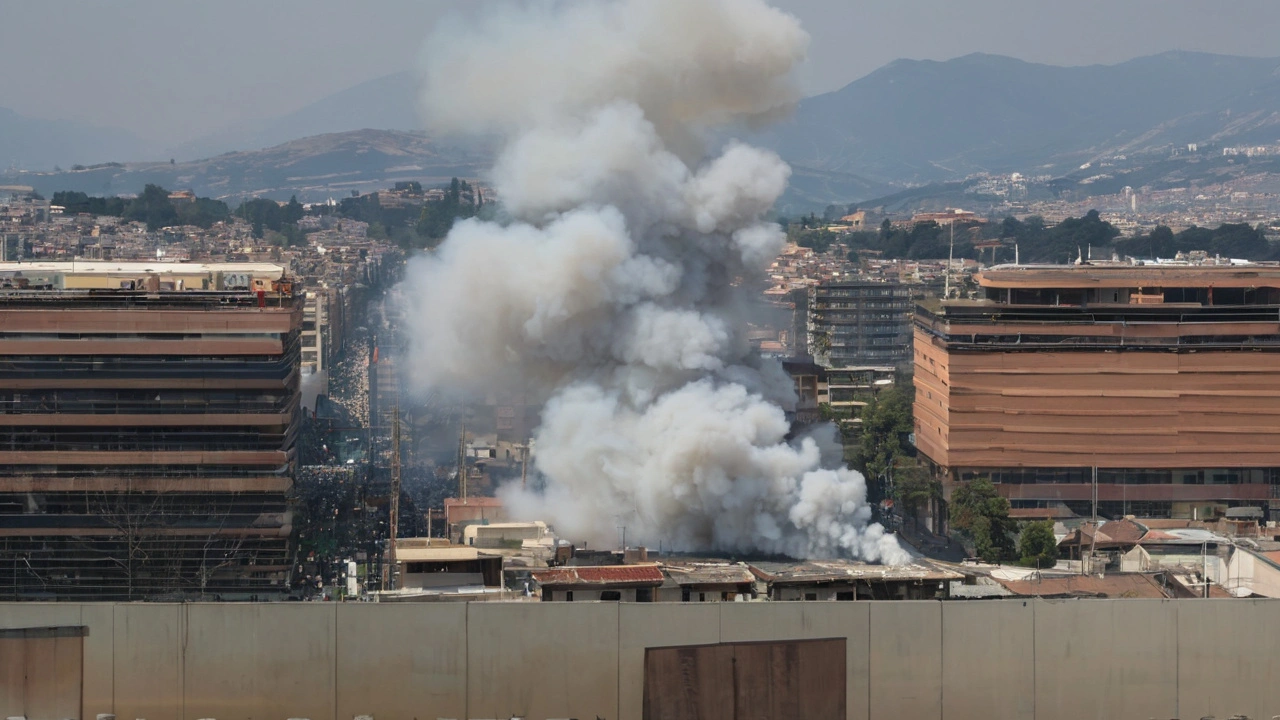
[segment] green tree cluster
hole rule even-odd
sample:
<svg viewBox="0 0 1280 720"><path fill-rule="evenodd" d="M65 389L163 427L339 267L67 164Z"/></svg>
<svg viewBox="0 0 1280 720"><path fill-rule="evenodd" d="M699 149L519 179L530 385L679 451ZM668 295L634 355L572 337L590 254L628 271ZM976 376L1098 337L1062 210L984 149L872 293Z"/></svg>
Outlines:
<svg viewBox="0 0 1280 720"><path fill-rule="evenodd" d="M1053 529L1053 522L1048 520L1027 523L1023 528L1018 545L1020 559L1019 564L1027 567L1046 568L1054 567L1060 555Z"/></svg>
<svg viewBox="0 0 1280 720"><path fill-rule="evenodd" d="M1015 549L1013 539L1017 524L1009 518L1010 506L1008 500L1000 496L989 479L979 478L962 484L953 492L950 504L950 517L951 527L962 534L973 546L975 554L985 561L995 563L1013 558Z"/></svg>
<svg viewBox="0 0 1280 720"><path fill-rule="evenodd" d="M288 246L305 244L305 235L298 226L298 222L305 214L304 208L294 195L284 207L272 199L256 198L244 201L235 211L235 215L251 225L253 237L262 239L268 237L278 244Z"/></svg>
<svg viewBox="0 0 1280 720"><path fill-rule="evenodd" d="M207 229L217 222L223 221L230 217L230 210L224 202L208 198L196 198L194 202L175 204L169 198L169 190L154 184L147 184L137 198L127 199L116 197L94 197L82 192L71 191L54 193L52 204L63 206L68 213L76 214L83 213L120 217L125 220L143 222L153 231L164 227L176 225L191 225Z"/></svg>
<svg viewBox="0 0 1280 720"><path fill-rule="evenodd" d="M898 379L893 386L870 398L860 413L861 432L853 459L854 465L868 480L869 495L874 503L885 496L884 487L890 476L890 471L903 459L912 455L909 437L914 428L913 411L914 388L908 377Z"/></svg>
<svg viewBox="0 0 1280 720"><path fill-rule="evenodd" d="M475 216L481 209L481 204L463 200L463 192L474 192L474 188L466 182L454 177L446 191L442 200L428 202L423 205L419 216L416 228L418 235L425 239L427 247L434 247L446 236L456 220Z"/></svg>
<svg viewBox="0 0 1280 720"><path fill-rule="evenodd" d="M1116 251L1122 255L1143 258L1171 258L1182 252L1202 250L1211 255L1219 255L1223 257L1256 260L1280 260L1280 247L1273 246L1267 239L1262 229L1242 224L1224 224L1215 229L1192 227L1175 234L1167 226L1158 226L1148 233L1116 241Z"/></svg>
<svg viewBox="0 0 1280 720"><path fill-rule="evenodd" d="M1000 237L1008 244L1017 243L1021 260L1027 262L1065 263L1073 261L1091 247L1096 251L1107 251L1120 233L1113 225L1101 219L1097 210L1091 210L1080 218L1069 218L1051 227L1047 227L1041 217L1033 216L1022 222L1009 216L1000 225Z"/></svg>

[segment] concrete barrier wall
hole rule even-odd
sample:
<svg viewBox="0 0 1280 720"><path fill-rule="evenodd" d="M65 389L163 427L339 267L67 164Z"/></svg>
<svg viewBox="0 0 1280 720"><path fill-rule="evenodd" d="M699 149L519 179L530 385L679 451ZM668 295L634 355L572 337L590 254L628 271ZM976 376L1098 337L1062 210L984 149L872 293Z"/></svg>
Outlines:
<svg viewBox="0 0 1280 720"><path fill-rule="evenodd" d="M85 625L81 719L108 712L123 720L273 719L347 720L369 714L377 720L456 718L558 718L639 720L642 713L644 648L726 642L838 637L847 638L847 715L849 719L910 718L914 720L1131 718L1274 717L1280 711L1280 600L1009 600L998 601L649 604L588 603L264 604L0 604L0 629L65 625ZM0 717L23 714L8 698L0 697Z"/></svg>

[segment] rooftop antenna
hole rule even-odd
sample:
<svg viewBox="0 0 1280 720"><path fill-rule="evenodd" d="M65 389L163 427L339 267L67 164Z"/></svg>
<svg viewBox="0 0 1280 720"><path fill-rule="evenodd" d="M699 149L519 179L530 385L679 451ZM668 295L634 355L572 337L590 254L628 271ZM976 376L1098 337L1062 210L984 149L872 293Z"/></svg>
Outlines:
<svg viewBox="0 0 1280 720"><path fill-rule="evenodd" d="M1020 265L1020 261L1019 246L1017 242L1015 242L1015 265Z"/></svg>

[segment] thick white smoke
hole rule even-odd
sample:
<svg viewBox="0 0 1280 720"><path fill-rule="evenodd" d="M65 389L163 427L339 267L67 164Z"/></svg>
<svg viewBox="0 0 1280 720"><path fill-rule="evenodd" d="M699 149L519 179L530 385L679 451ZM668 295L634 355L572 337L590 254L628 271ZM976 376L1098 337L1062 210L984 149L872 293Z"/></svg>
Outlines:
<svg viewBox="0 0 1280 720"><path fill-rule="evenodd" d="M544 492L501 491L515 513L551 521L563 536L611 546L621 524L635 542L684 549L860 557L894 564L908 559L893 537L871 522L863 477L842 467L830 433L789 442L785 409L794 408L795 391L778 364L755 357L742 336L745 286L777 255L785 239L777 226L761 220L786 187L790 169L774 153L734 143L709 160L701 155L698 137L720 122L767 117L795 100L790 71L804 55L808 38L795 19L757 0L621 0L508 9L470 29L455 28L429 42L425 107L434 129L495 134L504 140L492 179L512 222L461 221L435 253L412 259L404 282L411 385L421 388L461 385L482 388L518 373L546 403L536 438L536 468L546 481Z"/></svg>

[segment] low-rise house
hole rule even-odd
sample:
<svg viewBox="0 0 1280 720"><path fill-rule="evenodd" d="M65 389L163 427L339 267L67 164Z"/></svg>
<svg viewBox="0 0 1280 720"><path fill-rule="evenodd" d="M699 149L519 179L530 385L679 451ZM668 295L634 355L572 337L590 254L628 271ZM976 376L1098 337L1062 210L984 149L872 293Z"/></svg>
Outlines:
<svg viewBox="0 0 1280 720"><path fill-rule="evenodd" d="M667 564L661 566L667 578L658 591L657 600L664 602L670 601L691 602L746 601L757 598L757 577L745 563L728 563L688 562Z"/></svg>
<svg viewBox="0 0 1280 720"><path fill-rule="evenodd" d="M1119 573L1102 576L1092 575L1051 575L1033 572L1017 580L1002 579L996 575L992 577L1014 595L1027 597L1060 598L1080 597L1089 598L1167 598L1172 596L1155 575L1138 573Z"/></svg>
<svg viewBox="0 0 1280 720"><path fill-rule="evenodd" d="M637 565L587 566L558 567L532 571L531 575L541 589L541 596L543 601L605 601L654 602L656 589L663 584L665 578L660 568L655 564Z"/></svg>
<svg viewBox="0 0 1280 720"><path fill-rule="evenodd" d="M768 586L768 599L820 601L947 599L951 581L963 579L962 574L935 565L925 560L917 560L909 564L893 566L871 564L850 560L826 560L797 562L755 562L750 565L752 572Z"/></svg>
<svg viewBox="0 0 1280 720"><path fill-rule="evenodd" d="M376 594L379 601L506 599L520 594L507 591L503 586L503 559L500 555L485 554L473 547L446 544L432 538L407 538L398 542L396 552L394 589Z"/></svg>

